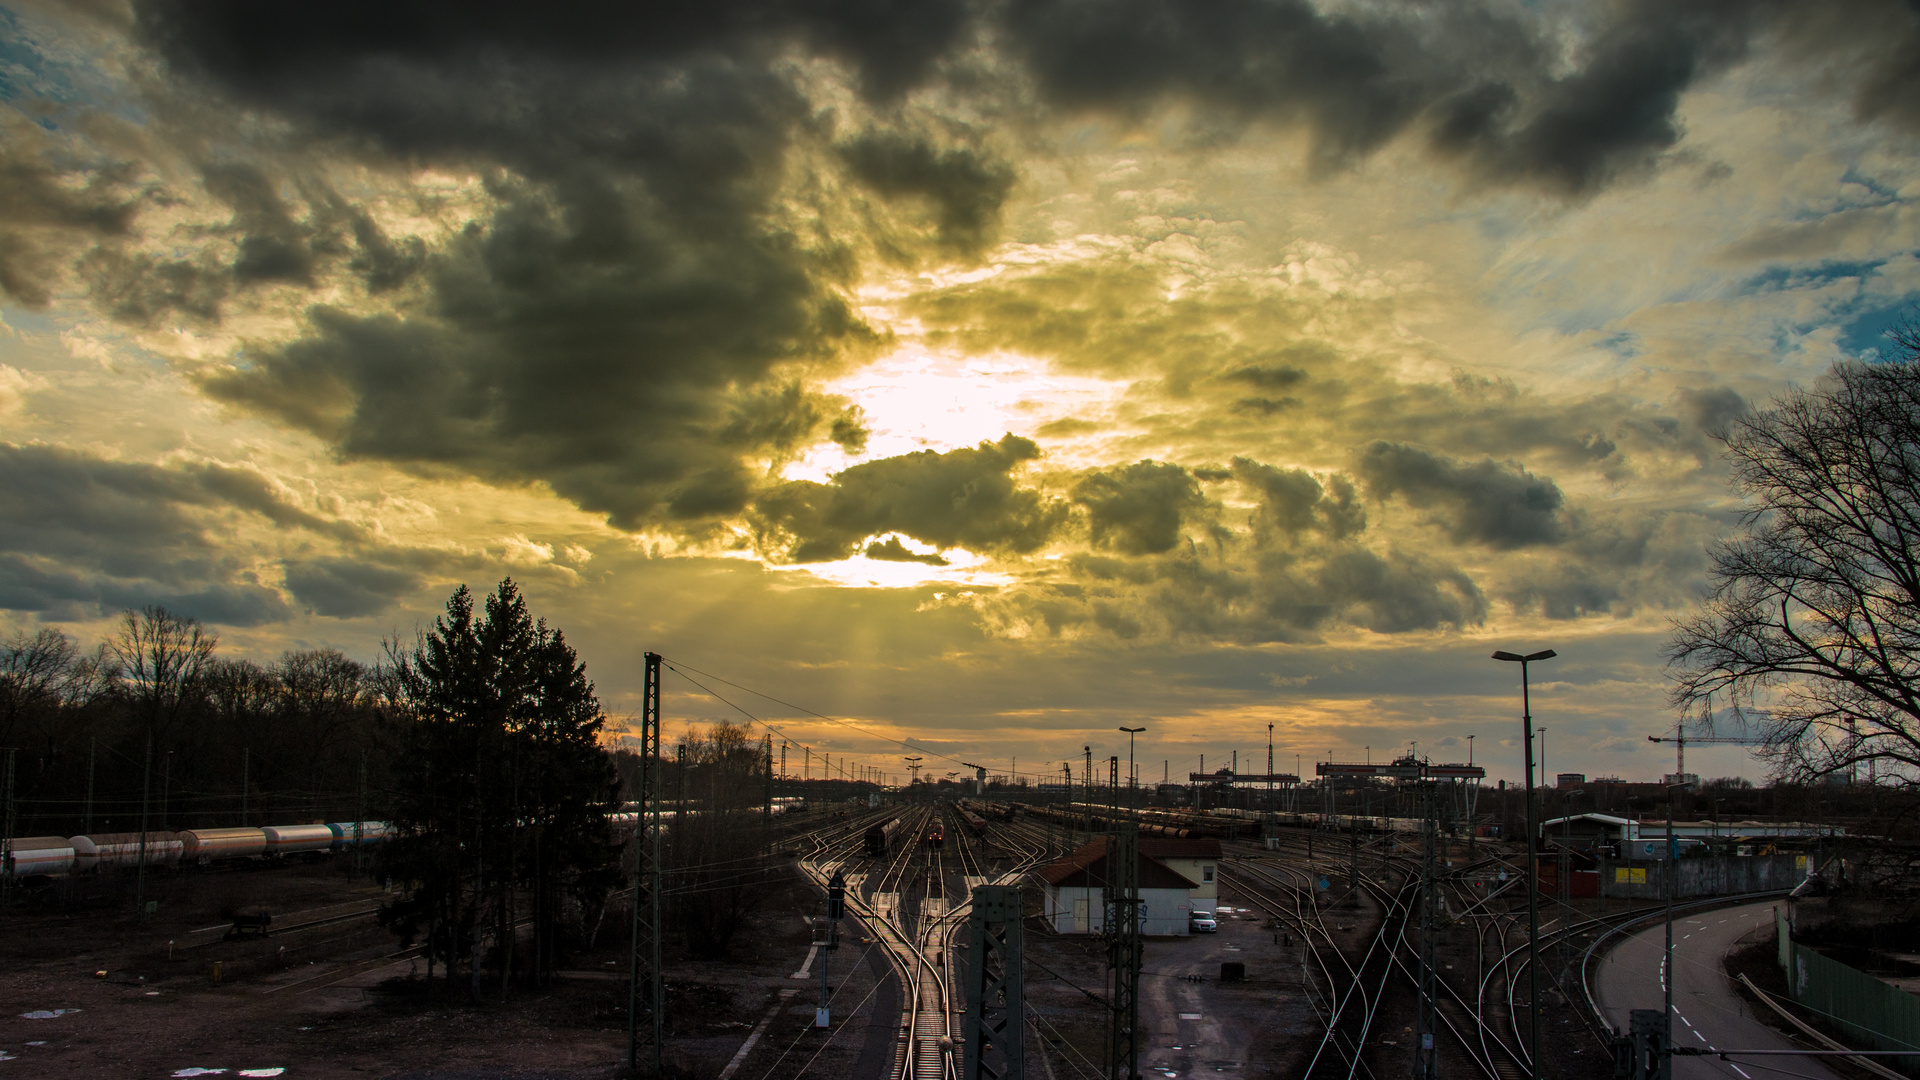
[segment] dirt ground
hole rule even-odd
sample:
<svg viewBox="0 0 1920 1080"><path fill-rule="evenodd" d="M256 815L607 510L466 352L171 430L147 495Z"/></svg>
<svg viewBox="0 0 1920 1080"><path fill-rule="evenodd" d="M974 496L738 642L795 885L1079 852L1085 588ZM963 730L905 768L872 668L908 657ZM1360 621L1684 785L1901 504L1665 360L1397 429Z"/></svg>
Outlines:
<svg viewBox="0 0 1920 1080"><path fill-rule="evenodd" d="M1146 940L1139 991L1140 1040L1138 1062L1143 1073L1175 1070L1181 1075L1216 1073L1256 1077L1288 1076L1301 1041L1317 1027L1303 991L1300 945L1281 945L1263 917L1228 886L1223 888L1218 933ZM1104 948L1097 940L1051 933L1040 919L1027 921L1026 997L1037 1015L1042 1065L1029 1065L1029 1077L1063 1077L1099 1072L1106 1051L1106 1010L1087 994L1107 995ZM1223 983L1220 970L1226 961L1244 964L1244 980ZM1029 1054L1035 1054L1034 1030L1028 1030Z"/></svg>
<svg viewBox="0 0 1920 1080"><path fill-rule="evenodd" d="M341 861L266 869L163 873L150 876L145 896L160 902L151 923L135 921L131 878L78 880L0 916L0 1074L57 1077L175 1077L206 1070L318 1078L610 1077L625 1054L625 934L603 932L595 950L573 956L550 989L512 989L505 1003L476 1006L421 978L425 969L370 917L385 890ZM812 983L790 979L808 952L805 919L818 904L795 875L768 894L729 961L668 960L671 1061L688 1076L717 1077L757 1023L779 1002L805 1003L806 1021L812 1020ZM221 941L224 911L271 911L276 933L253 940ZM760 1043L785 1043L799 1022L770 1024ZM741 1080L758 1080L764 1069L741 1068Z"/></svg>

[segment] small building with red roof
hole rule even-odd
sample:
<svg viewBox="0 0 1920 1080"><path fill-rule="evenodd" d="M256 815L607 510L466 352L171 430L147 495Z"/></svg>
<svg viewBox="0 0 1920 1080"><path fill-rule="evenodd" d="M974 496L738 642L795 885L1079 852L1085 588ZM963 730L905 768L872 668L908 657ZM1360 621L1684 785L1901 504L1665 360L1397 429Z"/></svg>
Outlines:
<svg viewBox="0 0 1920 1080"><path fill-rule="evenodd" d="M1218 840L1174 840L1141 838L1138 842L1137 884L1141 901L1141 932L1148 936L1183 936L1189 933L1189 913L1195 910L1212 912L1216 905L1215 868L1221 852ZM1037 871L1044 886L1044 915L1057 932L1064 934L1097 934L1105 931L1105 891L1117 872L1110 869L1107 838L1099 837Z"/></svg>

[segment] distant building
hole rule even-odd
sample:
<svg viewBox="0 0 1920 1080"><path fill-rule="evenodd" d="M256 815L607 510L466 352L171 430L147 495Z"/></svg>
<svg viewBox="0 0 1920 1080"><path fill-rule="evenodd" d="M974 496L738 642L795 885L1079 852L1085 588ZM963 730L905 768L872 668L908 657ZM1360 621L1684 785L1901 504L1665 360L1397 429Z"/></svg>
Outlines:
<svg viewBox="0 0 1920 1080"><path fill-rule="evenodd" d="M1607 848L1615 857L1630 860L1664 859L1668 826L1664 819L1642 820L1604 813L1586 813L1542 821L1540 836L1551 848L1564 845L1574 850L1592 853ZM1702 821L1674 821L1672 831L1677 846L1697 845L1709 841L1803 841L1848 834L1846 828L1815 822L1791 821Z"/></svg>
<svg viewBox="0 0 1920 1080"><path fill-rule="evenodd" d="M1149 936L1186 936L1190 911L1214 911L1218 904L1217 865L1222 853L1217 839L1187 840L1142 838L1138 842L1137 880L1142 903L1141 932ZM1110 879L1106 837L1091 841L1039 871L1044 887L1044 917L1061 934L1096 934L1104 931L1104 891Z"/></svg>
<svg viewBox="0 0 1920 1080"><path fill-rule="evenodd" d="M1558 773L1556 777L1556 788L1563 788L1575 787L1586 783L1586 774L1577 773Z"/></svg>
<svg viewBox="0 0 1920 1080"><path fill-rule="evenodd" d="M1686 773L1663 774L1662 784L1670 786L1684 784L1698 785L1700 781L1698 774Z"/></svg>

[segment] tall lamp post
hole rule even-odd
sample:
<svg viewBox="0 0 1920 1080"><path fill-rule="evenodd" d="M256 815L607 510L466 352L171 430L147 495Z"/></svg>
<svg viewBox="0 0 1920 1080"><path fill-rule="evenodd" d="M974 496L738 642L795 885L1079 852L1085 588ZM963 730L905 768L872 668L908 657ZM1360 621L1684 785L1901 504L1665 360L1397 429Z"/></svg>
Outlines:
<svg viewBox="0 0 1920 1080"><path fill-rule="evenodd" d="M1691 789L1693 785L1689 783L1667 785L1666 859L1665 864L1666 889L1665 938L1662 974L1664 993L1662 1052L1668 1059L1668 1068L1662 1070L1663 1075L1669 1075L1672 1052L1672 1025L1675 973L1673 962L1673 913L1678 879L1677 850L1674 836L1675 792L1682 789Z"/></svg>
<svg viewBox="0 0 1920 1080"><path fill-rule="evenodd" d="M1134 774L1134 758L1135 738L1137 734L1146 730L1145 726L1137 727L1128 727L1122 726L1117 729L1129 734L1129 772L1130 803L1136 811L1138 807L1137 786Z"/></svg>
<svg viewBox="0 0 1920 1080"><path fill-rule="evenodd" d="M1521 664L1523 696L1523 742L1525 747L1527 848L1527 890L1529 933L1528 941L1530 997L1529 1022L1529 1072L1536 1080L1543 1073L1540 1052L1540 1007L1538 942L1539 922L1537 867L1537 818L1534 795L1533 731L1531 723L1528 667L1530 663L1554 658L1557 654L1550 649L1523 655L1499 650L1491 656L1497 661L1514 662Z"/></svg>

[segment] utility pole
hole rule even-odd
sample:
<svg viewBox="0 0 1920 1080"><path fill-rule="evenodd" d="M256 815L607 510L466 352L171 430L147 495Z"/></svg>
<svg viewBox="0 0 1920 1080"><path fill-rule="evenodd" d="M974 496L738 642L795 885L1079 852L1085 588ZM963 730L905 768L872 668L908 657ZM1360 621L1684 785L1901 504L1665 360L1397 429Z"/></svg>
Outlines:
<svg viewBox="0 0 1920 1080"><path fill-rule="evenodd" d="M1090 744L1083 745L1084 760L1083 777L1085 786L1086 830L1090 835L1094 832L1094 820L1093 779L1091 751Z"/></svg>
<svg viewBox="0 0 1920 1080"><path fill-rule="evenodd" d="M1117 755L1112 755L1109 760L1108 811L1108 830L1112 830L1119 819L1118 808L1119 772Z"/></svg>
<svg viewBox="0 0 1920 1080"><path fill-rule="evenodd" d="M1142 958L1139 918L1137 822L1124 822L1111 831L1107 842L1105 905L1110 994L1109 1046L1107 1061L1109 1080L1140 1080L1138 1069L1138 987Z"/></svg>
<svg viewBox="0 0 1920 1080"><path fill-rule="evenodd" d="M367 758L366 750L362 748L360 754L359 779L355 813L353 870L356 876L360 873L362 866L362 844L364 824L366 817Z"/></svg>
<svg viewBox="0 0 1920 1080"><path fill-rule="evenodd" d="M1266 824L1264 839L1277 836L1274 817L1273 778L1274 768L1273 735L1274 725L1270 722L1267 726L1268 731L1266 801L1265 811L1263 817Z"/></svg>
<svg viewBox="0 0 1920 1080"><path fill-rule="evenodd" d="M14 836L17 830L15 789L16 767L16 748L5 748L4 782L5 786L4 821L0 823L5 828L0 833L0 910L4 910L10 898L11 887L15 874Z"/></svg>
<svg viewBox="0 0 1920 1080"><path fill-rule="evenodd" d="M973 890L968 939L968 956L964 963L964 1002L962 1080L1024 1080L1024 949L1020 887L1007 885L979 885Z"/></svg>
<svg viewBox="0 0 1920 1080"><path fill-rule="evenodd" d="M248 809L250 778L250 747L243 747L243 773L241 789L241 818L239 823L241 827L246 827L248 822Z"/></svg>
<svg viewBox="0 0 1920 1080"><path fill-rule="evenodd" d="M1472 797L1469 793L1467 809L1468 863L1476 862L1476 844L1477 826L1476 817L1472 803ZM1470 733L1467 737L1469 744L1469 754L1468 763L1470 767L1473 763L1473 742L1476 736ZM1475 785L1478 781L1469 781Z"/></svg>
<svg viewBox="0 0 1920 1080"><path fill-rule="evenodd" d="M149 817L152 746L152 735L150 729L146 737L143 770L143 786L138 847L138 863L136 875L136 918L144 923L146 917L144 890L144 881L146 873Z"/></svg>
<svg viewBox="0 0 1920 1080"><path fill-rule="evenodd" d="M661 968L662 896L663 886L660 815L660 709L661 655L650 652L644 654L645 666L640 739L640 771L636 821L628 1017L628 1074L640 1075L638 1011L644 946L648 955L645 969L652 1024L649 1076L664 1077L664 984Z"/></svg>
<svg viewBox="0 0 1920 1080"><path fill-rule="evenodd" d="M84 835L91 835L93 831L93 817L95 766L97 750L97 738L90 737L89 744L89 759L88 774L84 812Z"/></svg>
<svg viewBox="0 0 1920 1080"><path fill-rule="evenodd" d="M163 759L163 788L160 821L160 829L167 832L170 828L170 779L173 750L168 750Z"/></svg>

